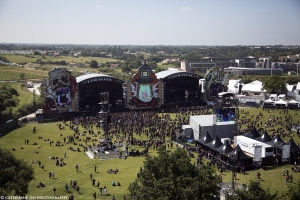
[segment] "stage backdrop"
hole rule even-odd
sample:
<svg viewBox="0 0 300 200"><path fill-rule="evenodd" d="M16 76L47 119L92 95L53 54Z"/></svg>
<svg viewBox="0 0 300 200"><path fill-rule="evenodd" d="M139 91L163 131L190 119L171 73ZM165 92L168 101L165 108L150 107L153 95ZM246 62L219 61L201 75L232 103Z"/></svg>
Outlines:
<svg viewBox="0 0 300 200"><path fill-rule="evenodd" d="M160 107L161 105L162 91L161 86L162 88L162 81L157 79L151 68L146 64L143 64L130 82L127 83L127 102L129 106L127 107L130 109L149 108Z"/></svg>
<svg viewBox="0 0 300 200"><path fill-rule="evenodd" d="M54 113L69 112L76 111L76 97L77 85L76 78L68 71L64 68L53 68L48 74L50 78L44 80L41 86L41 95L45 98L45 102L43 104L43 113Z"/></svg>

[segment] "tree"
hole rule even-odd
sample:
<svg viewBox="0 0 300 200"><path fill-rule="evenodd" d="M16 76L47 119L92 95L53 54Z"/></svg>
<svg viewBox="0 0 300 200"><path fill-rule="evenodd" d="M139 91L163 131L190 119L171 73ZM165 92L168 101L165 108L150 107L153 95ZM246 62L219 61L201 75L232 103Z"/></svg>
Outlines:
<svg viewBox="0 0 300 200"><path fill-rule="evenodd" d="M158 151L158 157L152 157L147 154L144 164L143 170L139 172L138 177L134 182L130 184L128 188L130 199L159 200L166 199L194 199L192 200L201 199L215 199L214 196L219 194L220 189L218 185L219 179L213 175L214 171L210 166L202 165L200 170L191 163L190 156L182 149L177 149L173 152L169 153L162 146Z"/></svg>
<svg viewBox="0 0 300 200"><path fill-rule="evenodd" d="M269 190L264 190L259 181L255 181L251 180L247 190L236 190L236 195L231 195L229 199L232 200L254 200L258 199L269 200L274 200L278 199L278 197L277 192L273 194L270 193Z"/></svg>
<svg viewBox="0 0 300 200"><path fill-rule="evenodd" d="M90 63L90 67L93 68L98 68L98 62L95 60L91 60Z"/></svg>
<svg viewBox="0 0 300 200"><path fill-rule="evenodd" d="M35 55L40 55L42 54L38 51L36 50L32 53Z"/></svg>
<svg viewBox="0 0 300 200"><path fill-rule="evenodd" d="M291 185L289 185L288 190L283 196L283 199L292 200L298 200L300 196L300 181L298 180L295 184Z"/></svg>
<svg viewBox="0 0 300 200"><path fill-rule="evenodd" d="M269 93L282 93L286 92L286 88L285 81L284 79L277 75L272 75L274 76L267 77L262 80L262 89L264 89Z"/></svg>
<svg viewBox="0 0 300 200"><path fill-rule="evenodd" d="M28 185L30 181L34 179L34 172L32 166L28 165L25 161L17 159L12 153L7 150L3 149L0 148L0 175L1 173L0 180L0 196L11 195L24 195L28 193Z"/></svg>
<svg viewBox="0 0 300 200"><path fill-rule="evenodd" d="M25 79L25 73L20 73L20 79L23 80Z"/></svg>

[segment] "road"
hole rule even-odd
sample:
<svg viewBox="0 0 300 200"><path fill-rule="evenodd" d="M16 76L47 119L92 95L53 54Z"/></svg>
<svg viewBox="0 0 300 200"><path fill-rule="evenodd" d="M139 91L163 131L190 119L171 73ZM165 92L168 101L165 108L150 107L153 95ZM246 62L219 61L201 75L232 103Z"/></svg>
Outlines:
<svg viewBox="0 0 300 200"><path fill-rule="evenodd" d="M32 88L28 88L28 91L29 89L32 93L34 89L36 94L36 95L40 95L40 89L39 89L42 83L33 83L33 87Z"/></svg>

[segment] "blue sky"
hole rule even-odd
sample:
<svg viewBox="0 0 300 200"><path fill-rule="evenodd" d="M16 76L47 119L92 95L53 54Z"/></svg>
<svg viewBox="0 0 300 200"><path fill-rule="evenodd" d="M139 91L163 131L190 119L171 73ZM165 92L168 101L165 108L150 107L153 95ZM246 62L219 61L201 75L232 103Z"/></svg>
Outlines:
<svg viewBox="0 0 300 200"><path fill-rule="evenodd" d="M0 0L0 43L36 43L59 44L100 44L123 45L276 45L280 44L287 45L300 45L300 0L171 0L25 0Z"/></svg>

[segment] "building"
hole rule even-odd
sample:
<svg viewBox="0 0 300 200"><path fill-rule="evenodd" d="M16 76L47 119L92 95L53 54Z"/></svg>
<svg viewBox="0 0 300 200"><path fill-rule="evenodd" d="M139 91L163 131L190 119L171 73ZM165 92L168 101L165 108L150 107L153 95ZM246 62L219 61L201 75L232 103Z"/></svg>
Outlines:
<svg viewBox="0 0 300 200"><path fill-rule="evenodd" d="M216 67L219 68L237 67L254 68L256 67L256 59L254 58L248 57L250 58L210 58L192 59L188 59L181 61L181 68L183 71L192 72L197 72L195 71L201 72L205 72L208 70L207 69Z"/></svg>
<svg viewBox="0 0 300 200"><path fill-rule="evenodd" d="M229 75L239 75L237 76L246 75L281 75L283 73L283 69L279 68L275 69L277 68L250 68L233 67L229 67L224 69Z"/></svg>
<svg viewBox="0 0 300 200"><path fill-rule="evenodd" d="M202 135L208 132L209 132L213 139L216 135L220 138L229 138L233 139L234 135L234 132L237 131L238 125L235 120L234 113L234 108L230 108L227 112L223 111L225 113L216 115L216 121L214 126L214 116L212 115L206 115L190 116L190 126L193 130L194 135L194 139L196 140L200 139ZM228 117L228 113L232 113L230 114L232 118L225 119L223 116Z"/></svg>
<svg viewBox="0 0 300 200"><path fill-rule="evenodd" d="M269 62L271 62L271 58L273 57L270 56L259 56L258 58L259 62L271 63Z"/></svg>

